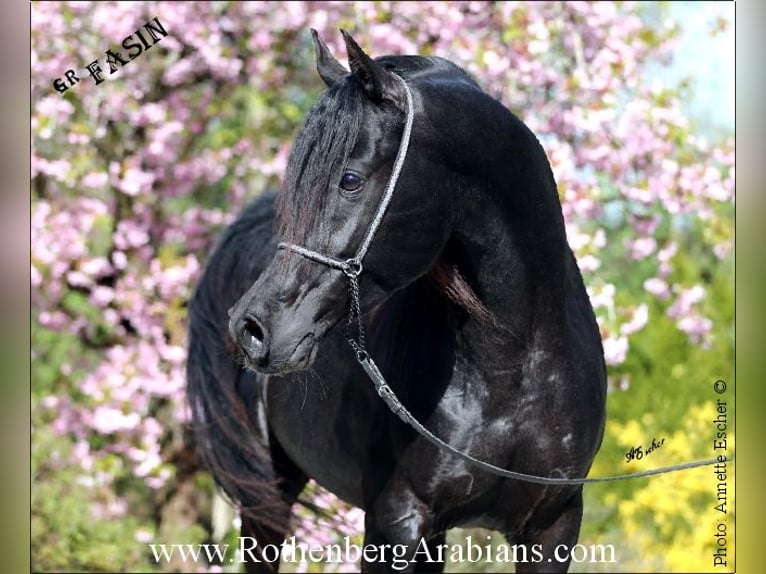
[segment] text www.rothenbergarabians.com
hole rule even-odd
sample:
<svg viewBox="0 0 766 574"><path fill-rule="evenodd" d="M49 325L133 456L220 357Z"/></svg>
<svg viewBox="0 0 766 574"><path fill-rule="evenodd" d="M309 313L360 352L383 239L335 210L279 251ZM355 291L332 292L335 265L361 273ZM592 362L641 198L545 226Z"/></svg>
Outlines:
<svg viewBox="0 0 766 574"><path fill-rule="evenodd" d="M198 563L202 561L216 564L249 563L355 563L361 560L388 565L395 570L403 570L416 561L430 563L446 561L457 563L485 563L492 564L556 562L593 563L616 563L616 553L613 545L576 545L571 547L561 544L553 549L552 557L546 558L541 545L502 544L496 545L490 543L491 538L487 537L487 543L479 544L470 536L466 538L465 544L445 544L429 547L423 538L419 541L413 553L404 544L358 545L345 536L343 544L311 545L297 542L294 535L278 545L270 544L260 546L254 537L239 537L237 546L226 544L149 544L155 563L169 562L174 559L186 563Z"/></svg>

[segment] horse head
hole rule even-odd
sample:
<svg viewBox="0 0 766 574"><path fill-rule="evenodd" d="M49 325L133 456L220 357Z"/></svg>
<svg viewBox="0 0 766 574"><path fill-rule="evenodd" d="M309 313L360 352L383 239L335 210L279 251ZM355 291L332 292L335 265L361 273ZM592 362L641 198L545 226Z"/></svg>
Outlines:
<svg viewBox="0 0 766 574"><path fill-rule="evenodd" d="M449 237L453 215L447 192L457 184L437 154L428 153L428 125L415 119L408 154L399 173L390 205L376 221L402 140L408 112L424 118L423 102L414 85L409 86L413 95L408 99L406 83L412 71L425 66L425 57L388 57L373 61L344 30L350 72L333 57L327 47L312 30L318 71L328 88L313 106L293 144L277 208L277 236L284 242L342 261L355 258L371 227L377 230L360 264L364 271L360 278L362 312L382 303L390 294L430 271ZM284 249L279 251L267 269L230 311L230 335L237 344L248 367L265 373L280 374L310 366L321 338L346 317L349 309L348 279L342 270Z"/></svg>

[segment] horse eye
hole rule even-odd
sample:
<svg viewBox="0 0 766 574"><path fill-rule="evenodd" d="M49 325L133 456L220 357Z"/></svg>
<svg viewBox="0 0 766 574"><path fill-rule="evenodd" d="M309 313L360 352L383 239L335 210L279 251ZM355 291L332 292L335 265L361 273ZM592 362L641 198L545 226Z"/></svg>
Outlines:
<svg viewBox="0 0 766 574"><path fill-rule="evenodd" d="M359 176L355 174L350 172L346 172L343 176L340 183L340 187L345 191L351 192L358 191L362 187L363 183L363 179Z"/></svg>

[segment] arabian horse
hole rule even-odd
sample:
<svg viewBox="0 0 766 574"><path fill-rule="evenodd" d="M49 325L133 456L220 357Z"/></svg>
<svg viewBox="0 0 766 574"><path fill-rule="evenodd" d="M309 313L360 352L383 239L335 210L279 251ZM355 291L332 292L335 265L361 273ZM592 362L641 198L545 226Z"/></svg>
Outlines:
<svg viewBox="0 0 766 574"><path fill-rule="evenodd" d="M251 571L275 571L279 564L259 554L264 545L280 545L290 529L291 507L310 478L365 512L364 547L405 548L406 571L442 571L445 563L428 552L444 546L446 530L455 527L481 527L501 532L515 549L533 549L516 556L516 572L567 571L570 562L558 545L576 545L583 513L582 485L537 484L497 476L429 443L392 413L380 398L346 338L360 329L348 324L356 300L367 351L401 402L429 431L464 453L503 468L544 477L585 477L600 445L605 421L606 376L599 330L578 266L567 240L556 184L542 146L523 122L479 87L475 80L455 64L437 57L389 56L371 59L344 30L350 71L337 61L312 29L318 71L327 88L308 113L292 147L281 191L257 198L221 236L189 305L188 394L198 452L220 487L242 510L242 536L257 541L246 566ZM392 571L390 555L361 561L364 572ZM350 286L348 264L363 241L367 244ZM402 164L395 166L405 137L409 146Z"/></svg>

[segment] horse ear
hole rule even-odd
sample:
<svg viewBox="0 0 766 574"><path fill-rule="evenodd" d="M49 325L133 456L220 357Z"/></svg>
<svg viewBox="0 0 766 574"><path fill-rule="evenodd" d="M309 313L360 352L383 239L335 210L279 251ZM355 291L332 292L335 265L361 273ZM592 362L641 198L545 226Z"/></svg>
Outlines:
<svg viewBox="0 0 766 574"><path fill-rule="evenodd" d="M359 77L362 82L364 92L371 101L378 103L385 99L389 99L401 107L404 100L400 83L394 74L369 57L359 46L346 30L341 30L346 44L351 72Z"/></svg>
<svg viewBox="0 0 766 574"><path fill-rule="evenodd" d="M333 56L327 46L319 37L318 33L315 29L311 29L315 53L317 70L320 76L327 86L329 88L349 74L348 70Z"/></svg>

